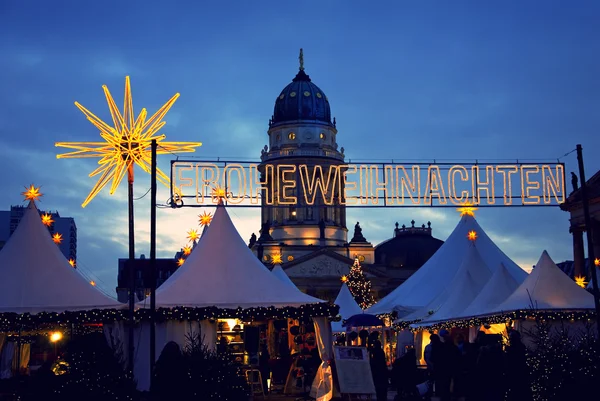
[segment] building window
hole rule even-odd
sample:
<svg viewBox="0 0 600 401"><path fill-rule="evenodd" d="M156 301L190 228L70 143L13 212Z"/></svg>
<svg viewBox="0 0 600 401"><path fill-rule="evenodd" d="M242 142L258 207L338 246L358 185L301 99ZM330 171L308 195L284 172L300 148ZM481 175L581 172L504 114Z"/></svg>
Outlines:
<svg viewBox="0 0 600 401"><path fill-rule="evenodd" d="M289 219L293 221L296 221L297 217L297 212L295 208L290 208L290 215Z"/></svg>
<svg viewBox="0 0 600 401"><path fill-rule="evenodd" d="M290 254L287 258L288 262L290 262L294 260L294 257L291 255Z"/></svg>
<svg viewBox="0 0 600 401"><path fill-rule="evenodd" d="M297 135L293 132L291 132L288 134L288 138L291 140L295 140L296 136Z"/></svg>
<svg viewBox="0 0 600 401"><path fill-rule="evenodd" d="M320 135L320 139L322 140L326 140L326 136L325 133L321 132Z"/></svg>

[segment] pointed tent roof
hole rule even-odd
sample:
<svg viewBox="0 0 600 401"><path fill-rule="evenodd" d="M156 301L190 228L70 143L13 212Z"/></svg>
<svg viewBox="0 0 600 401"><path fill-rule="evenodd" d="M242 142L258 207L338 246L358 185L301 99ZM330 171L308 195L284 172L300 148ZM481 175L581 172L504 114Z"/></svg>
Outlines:
<svg viewBox="0 0 600 401"><path fill-rule="evenodd" d="M323 301L305 294L296 288L295 290L272 274L255 256L237 232L224 206L219 205L210 224L202 236L196 247L183 264L156 292L156 307L174 307L178 306L197 307L215 306L220 308L281 307L319 303Z"/></svg>
<svg viewBox="0 0 600 401"><path fill-rule="evenodd" d="M473 216L464 215L446 241L428 261L402 284L366 312L374 314L388 313L397 308L419 309L428 304L439 294L443 291L456 274L468 250L468 243L465 239L470 231L475 231L478 237L477 242L477 247L485 264L495 270L502 262L512 277L521 282L527 277L527 273L506 256L487 235Z"/></svg>
<svg viewBox="0 0 600 401"><path fill-rule="evenodd" d="M271 272L274 275L280 280L285 283L293 287L293 288L297 288L296 286L282 268L281 265L277 264L273 269Z"/></svg>
<svg viewBox="0 0 600 401"><path fill-rule="evenodd" d="M470 317L480 315L496 307L509 297L516 289L519 285L515 278L509 274L505 266L502 264L496 270L491 278L478 295L470 304L458 317Z"/></svg>
<svg viewBox="0 0 600 401"><path fill-rule="evenodd" d="M426 321L439 321L451 319L461 313L477 296L492 276L491 269L487 266L480 253L476 242L469 241L466 237L462 240L468 243L467 252L462 262L458 271L453 279L437 297L425 307L401 319L407 321L423 319ZM433 311L433 315L429 315L429 311Z"/></svg>
<svg viewBox="0 0 600 401"><path fill-rule="evenodd" d="M484 314L492 314L531 309L533 305L536 310L571 310L594 309L594 302L593 295L580 287L555 265L545 249L532 272L520 286L501 304Z"/></svg>
<svg viewBox="0 0 600 401"><path fill-rule="evenodd" d="M363 313L363 311L360 307L355 300L346 284L347 283L343 283L334 303L339 306L339 313L343 318L338 322L331 322L332 332L342 332L347 331L342 326L343 320L348 318L357 314Z"/></svg>
<svg viewBox="0 0 600 401"><path fill-rule="evenodd" d="M83 310L117 308L124 305L102 293L88 282L78 271L71 266L51 237L48 230L43 224L34 202L30 202L19 224L14 232L0 252L0 285L0 312L27 313L78 311Z"/></svg>

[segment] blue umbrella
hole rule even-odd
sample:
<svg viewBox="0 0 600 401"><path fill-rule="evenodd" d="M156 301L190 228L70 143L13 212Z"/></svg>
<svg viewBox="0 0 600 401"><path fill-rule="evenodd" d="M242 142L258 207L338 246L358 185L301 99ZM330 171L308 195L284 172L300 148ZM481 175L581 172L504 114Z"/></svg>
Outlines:
<svg viewBox="0 0 600 401"><path fill-rule="evenodd" d="M384 322L376 316L371 314L362 313L360 314L354 315L344 321L343 327L364 327L379 326L383 326Z"/></svg>

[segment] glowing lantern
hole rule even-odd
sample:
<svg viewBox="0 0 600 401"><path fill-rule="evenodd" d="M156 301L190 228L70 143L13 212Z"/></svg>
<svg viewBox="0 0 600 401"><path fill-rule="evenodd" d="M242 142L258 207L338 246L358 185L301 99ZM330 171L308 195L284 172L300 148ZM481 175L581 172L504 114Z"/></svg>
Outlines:
<svg viewBox="0 0 600 401"><path fill-rule="evenodd" d="M56 233L52 236L52 240L53 240L55 244L61 244L62 240L62 234L58 233Z"/></svg>
<svg viewBox="0 0 600 401"><path fill-rule="evenodd" d="M192 250L193 249L189 246L187 245L183 247L182 252L183 250L183 255L187 256L191 254Z"/></svg>
<svg viewBox="0 0 600 401"><path fill-rule="evenodd" d="M55 343L61 340L63 336L61 332L52 332L50 336L50 341L53 343Z"/></svg>
<svg viewBox="0 0 600 401"><path fill-rule="evenodd" d="M469 231L467 236L468 240L473 241L475 241L477 239L477 235L476 231L472 230L470 231Z"/></svg>
<svg viewBox="0 0 600 401"><path fill-rule="evenodd" d="M582 288L586 288L586 287L588 283L586 280L587 279L583 276L579 276L575 277L575 283Z"/></svg>
<svg viewBox="0 0 600 401"><path fill-rule="evenodd" d="M193 229L192 229L187 232L187 237L190 242L193 242L197 240L200 236L197 230Z"/></svg>
<svg viewBox="0 0 600 401"><path fill-rule="evenodd" d="M46 213L41 216L42 222L44 225L50 227L54 221L51 215Z"/></svg>
<svg viewBox="0 0 600 401"><path fill-rule="evenodd" d="M208 213L205 210L203 213L199 215L199 222L200 226L206 226L210 224L212 220L212 214Z"/></svg>
<svg viewBox="0 0 600 401"><path fill-rule="evenodd" d="M129 172L133 178L133 167L135 163L150 175L151 171L151 140L156 140L158 144L157 154L168 154L186 152L194 152L196 147L200 147L202 143L188 142L163 142L165 135L158 135L159 130L167 123L162 120L180 95L176 94L153 115L147 120L147 110L143 108L136 118L134 114L129 75L125 80L124 110L122 114L105 84L103 88L114 126L109 125L103 121L77 102L74 103L84 114L91 123L99 130L102 141L96 142L58 142L54 146L73 149L71 152L57 155L57 158L99 158L99 167L88 175L92 177L100 176L98 181L82 204L84 208L111 180L110 195L114 194L125 174ZM168 187L170 181L167 175L157 168L157 181Z"/></svg>
<svg viewBox="0 0 600 401"><path fill-rule="evenodd" d="M468 216L475 217L475 216L474 212L479 209L475 207L474 206L473 204L469 202L465 202L462 206L456 209L459 212L461 217L464 216Z"/></svg>
<svg viewBox="0 0 600 401"><path fill-rule="evenodd" d="M38 199L44 195L40 192L40 187L36 187L32 184L31 183L30 187L25 187L26 191L25 191L21 193L24 197L26 201L29 200L33 201L40 200Z"/></svg>
<svg viewBox="0 0 600 401"><path fill-rule="evenodd" d="M69 263L74 269L76 265L76 264L74 259L70 258L72 259L69 259Z"/></svg>
<svg viewBox="0 0 600 401"><path fill-rule="evenodd" d="M179 258L177 262L178 266L180 267L184 264L185 260L184 258Z"/></svg>
<svg viewBox="0 0 600 401"><path fill-rule="evenodd" d="M342 283L346 283L348 281L348 277L345 275L344 274L341 278Z"/></svg>

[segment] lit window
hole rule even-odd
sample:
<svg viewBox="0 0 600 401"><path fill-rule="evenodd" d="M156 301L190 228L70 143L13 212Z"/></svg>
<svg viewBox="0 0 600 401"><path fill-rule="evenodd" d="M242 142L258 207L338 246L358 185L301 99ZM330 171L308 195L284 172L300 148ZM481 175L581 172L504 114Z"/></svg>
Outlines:
<svg viewBox="0 0 600 401"><path fill-rule="evenodd" d="M326 137L325 133L321 132L323 133L320 133L320 138L321 140L325 140L326 138Z"/></svg>
<svg viewBox="0 0 600 401"><path fill-rule="evenodd" d="M360 262L364 262L365 261L365 257L363 255L359 255L358 258Z"/></svg>
<svg viewBox="0 0 600 401"><path fill-rule="evenodd" d="M288 134L288 138L291 140L295 140L296 136L297 135L293 132L291 132Z"/></svg>
<svg viewBox="0 0 600 401"><path fill-rule="evenodd" d="M294 260L294 257L291 255L290 254L287 258L288 261L290 262Z"/></svg>

